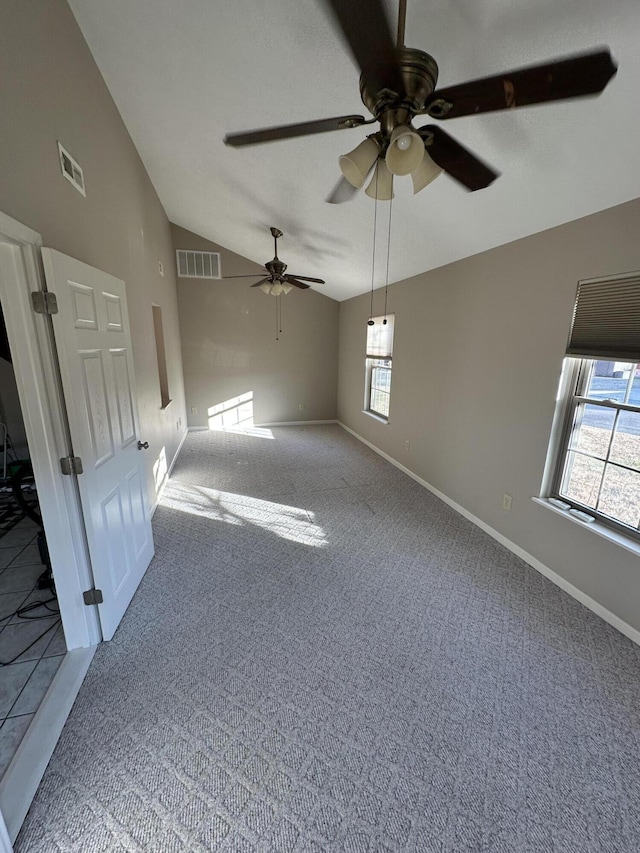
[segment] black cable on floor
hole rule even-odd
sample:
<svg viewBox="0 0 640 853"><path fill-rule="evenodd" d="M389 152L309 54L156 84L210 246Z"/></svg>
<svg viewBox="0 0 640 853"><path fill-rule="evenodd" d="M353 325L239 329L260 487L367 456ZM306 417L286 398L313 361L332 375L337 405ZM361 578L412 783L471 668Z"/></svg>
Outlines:
<svg viewBox="0 0 640 853"><path fill-rule="evenodd" d="M57 602L56 596L42 601L37 601L18 609L9 618L15 616L21 619L32 621L48 618L50 618L50 614L60 614L59 608L55 609L50 607L51 602ZM58 618L34 640L28 646L23 649L13 658L7 661L0 661L0 667L8 666L13 663L30 649L54 628L61 624L61 619ZM28 616L24 614L43 606L50 613L36 616Z"/></svg>

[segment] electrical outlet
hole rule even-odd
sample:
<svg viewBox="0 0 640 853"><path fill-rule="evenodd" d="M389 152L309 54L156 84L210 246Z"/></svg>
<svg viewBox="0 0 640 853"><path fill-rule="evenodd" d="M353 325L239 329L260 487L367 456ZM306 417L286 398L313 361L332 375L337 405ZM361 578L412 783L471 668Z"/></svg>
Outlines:
<svg viewBox="0 0 640 853"><path fill-rule="evenodd" d="M298 408L299 412L303 412L305 409L305 404L300 402Z"/></svg>
<svg viewBox="0 0 640 853"><path fill-rule="evenodd" d="M507 511L511 511L512 501L512 496L508 495L507 493L503 494L503 501L502 505L503 509Z"/></svg>
<svg viewBox="0 0 640 853"><path fill-rule="evenodd" d="M405 440L405 450L408 451L410 450L410 442L409 440Z"/></svg>
<svg viewBox="0 0 640 853"><path fill-rule="evenodd" d="M160 276L164 277L164 270L162 262L159 259L158 264L158 271L160 275Z"/></svg>
<svg viewBox="0 0 640 853"><path fill-rule="evenodd" d="M196 414L198 413L198 409L196 406L192 406L191 408L191 412L192 414Z"/></svg>

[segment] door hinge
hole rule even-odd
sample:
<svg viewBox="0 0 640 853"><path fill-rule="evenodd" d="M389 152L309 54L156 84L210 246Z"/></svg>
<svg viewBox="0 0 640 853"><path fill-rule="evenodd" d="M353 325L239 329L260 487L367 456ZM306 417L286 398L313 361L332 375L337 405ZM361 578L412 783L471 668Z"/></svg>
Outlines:
<svg viewBox="0 0 640 853"><path fill-rule="evenodd" d="M104 602L102 590L93 588L83 592L83 598L85 605L91 606L100 604Z"/></svg>
<svg viewBox="0 0 640 853"><path fill-rule="evenodd" d="M83 473L83 467L81 457L69 456L60 459L61 470L64 475L79 475Z"/></svg>
<svg viewBox="0 0 640 853"><path fill-rule="evenodd" d="M36 313L52 315L58 313L57 297L56 297L55 293L47 291L36 291L31 293L32 302L33 308Z"/></svg>

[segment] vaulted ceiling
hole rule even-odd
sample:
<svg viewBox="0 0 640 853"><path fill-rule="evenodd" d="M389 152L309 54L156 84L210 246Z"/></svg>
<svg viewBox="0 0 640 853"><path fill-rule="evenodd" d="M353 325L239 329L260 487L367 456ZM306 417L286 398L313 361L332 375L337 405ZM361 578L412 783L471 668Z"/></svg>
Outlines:
<svg viewBox="0 0 640 853"><path fill-rule="evenodd" d="M269 225L284 230L278 253L292 272L327 280L316 288L339 301L365 291L371 286L374 202L361 191L349 204L331 205L325 201L340 176L337 160L372 131L364 127L236 149L223 145L225 133L347 114L369 115L358 94L359 69L335 28L322 0L234 0L229 3L209 0L68 0L171 221L261 264L274 255ZM446 122L446 131L503 174L490 187L470 194L445 174L414 197L409 177L396 179L392 209L389 281L396 281L640 196L640 111L637 104L640 79L640 6L631 0L407 0L406 45L432 53L439 66L440 87L607 45L620 67L601 96L462 118ZM379 203L375 287L385 283L389 203ZM390 30L395 34L397 0L388 0Z"/></svg>

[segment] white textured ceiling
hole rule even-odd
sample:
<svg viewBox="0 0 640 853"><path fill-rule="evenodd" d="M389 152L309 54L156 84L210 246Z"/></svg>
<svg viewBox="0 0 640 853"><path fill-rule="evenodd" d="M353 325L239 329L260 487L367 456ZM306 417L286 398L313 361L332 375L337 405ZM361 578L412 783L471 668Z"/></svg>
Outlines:
<svg viewBox="0 0 640 853"><path fill-rule="evenodd" d="M316 288L339 301L365 291L371 286L374 202L362 193L345 205L329 205L324 201L340 176L336 160L366 136L366 127L236 149L223 145L225 133L352 113L368 115L358 92L359 71L319 0L108 0L70 0L70 4L171 221L262 264L273 256L269 225L285 231L278 250L291 272L327 280ZM388 280L396 281L640 196L640 3L633 0L408 0L406 44L433 54L440 68L439 85L444 86L606 45L620 66L602 96L444 121L442 127L503 174L491 187L471 194L445 175L414 197L409 178L396 179ZM379 204L375 286L384 284L388 204ZM397 15L397 0L388 0L390 21Z"/></svg>

